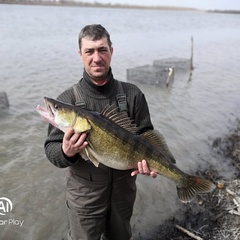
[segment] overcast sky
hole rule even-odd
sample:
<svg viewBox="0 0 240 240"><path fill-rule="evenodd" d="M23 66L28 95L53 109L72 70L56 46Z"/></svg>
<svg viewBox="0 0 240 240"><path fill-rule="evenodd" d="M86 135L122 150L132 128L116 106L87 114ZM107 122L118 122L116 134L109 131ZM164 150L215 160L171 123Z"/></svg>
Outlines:
<svg viewBox="0 0 240 240"><path fill-rule="evenodd" d="M187 7L201 9L207 9L232 10L240 10L240 0L96 0L96 2L103 3L109 3L113 4L118 3L122 4L139 5L146 5L151 6L149 5L166 6L174 6ZM95 2L95 0L88 1L86 0L81 0L84 2Z"/></svg>

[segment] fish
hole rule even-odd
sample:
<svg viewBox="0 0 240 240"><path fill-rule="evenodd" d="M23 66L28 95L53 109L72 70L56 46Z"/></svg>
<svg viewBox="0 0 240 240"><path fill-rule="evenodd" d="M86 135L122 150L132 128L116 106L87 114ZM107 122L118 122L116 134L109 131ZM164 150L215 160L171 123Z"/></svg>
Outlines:
<svg viewBox="0 0 240 240"><path fill-rule="evenodd" d="M196 195L210 193L215 189L215 183L201 177L189 175L181 170L176 166L176 160L170 151L166 142L162 134L157 130L150 130L140 134L136 125L128 115L126 111L120 112L118 107L111 105L107 105L101 113L70 104L62 102L52 98L44 97L45 107L38 105L36 110L44 119L55 127L64 132L70 127L77 133L87 133L86 139L88 143L81 155L84 159L89 160L97 167L101 163L111 168L121 170L137 169L138 162L145 159L150 170L175 182L177 190L177 195L181 202L188 203L192 201Z"/></svg>

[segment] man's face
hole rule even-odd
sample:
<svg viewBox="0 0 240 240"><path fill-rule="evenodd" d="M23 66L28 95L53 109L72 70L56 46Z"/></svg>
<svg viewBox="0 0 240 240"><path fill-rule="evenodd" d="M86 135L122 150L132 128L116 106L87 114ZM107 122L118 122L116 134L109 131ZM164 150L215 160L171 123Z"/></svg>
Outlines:
<svg viewBox="0 0 240 240"><path fill-rule="evenodd" d="M102 38L102 39L94 41L87 38L83 38L81 44L81 48L79 51L85 70L93 81L100 84L104 83L108 74L111 61L112 53L113 53L113 49L109 47L106 37Z"/></svg>

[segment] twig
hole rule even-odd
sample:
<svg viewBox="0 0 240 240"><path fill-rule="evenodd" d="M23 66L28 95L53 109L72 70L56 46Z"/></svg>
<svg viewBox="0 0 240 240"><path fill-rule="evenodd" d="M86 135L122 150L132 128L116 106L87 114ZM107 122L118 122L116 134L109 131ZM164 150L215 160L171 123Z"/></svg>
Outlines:
<svg viewBox="0 0 240 240"><path fill-rule="evenodd" d="M232 191L228 188L226 188L226 192L231 195L234 196L236 195L235 192Z"/></svg>
<svg viewBox="0 0 240 240"><path fill-rule="evenodd" d="M218 218L222 217L224 213L222 211L221 213L217 215L214 219L214 222L216 222Z"/></svg>
<svg viewBox="0 0 240 240"><path fill-rule="evenodd" d="M233 209L228 212L231 214L240 216L240 213L237 211Z"/></svg>
<svg viewBox="0 0 240 240"><path fill-rule="evenodd" d="M176 228L180 230L185 233L192 238L198 240L203 240L201 237L197 236L189 231L178 225L176 225Z"/></svg>

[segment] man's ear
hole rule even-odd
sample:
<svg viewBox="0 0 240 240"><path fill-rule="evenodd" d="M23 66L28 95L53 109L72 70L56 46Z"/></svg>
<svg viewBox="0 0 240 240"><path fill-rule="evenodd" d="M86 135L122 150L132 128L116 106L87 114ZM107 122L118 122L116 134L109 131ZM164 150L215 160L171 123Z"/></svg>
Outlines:
<svg viewBox="0 0 240 240"><path fill-rule="evenodd" d="M80 49L78 49L78 52L81 59L82 61L82 54Z"/></svg>

